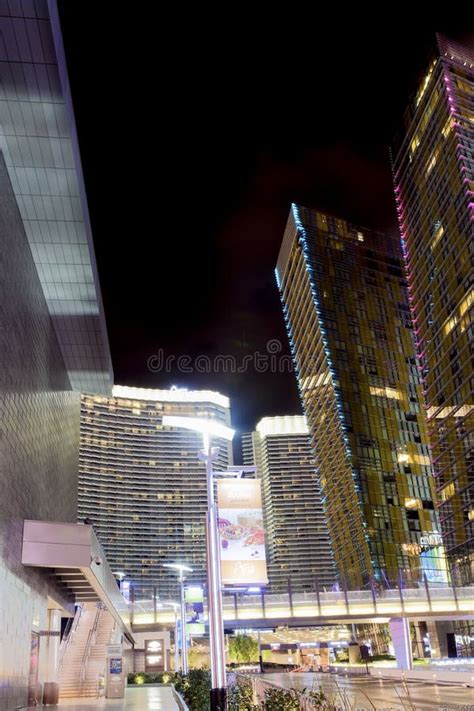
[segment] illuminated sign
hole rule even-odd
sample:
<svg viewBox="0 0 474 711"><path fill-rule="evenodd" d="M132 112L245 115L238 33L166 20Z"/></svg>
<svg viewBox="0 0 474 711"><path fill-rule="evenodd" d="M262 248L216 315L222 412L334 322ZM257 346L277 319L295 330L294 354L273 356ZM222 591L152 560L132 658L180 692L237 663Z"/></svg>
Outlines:
<svg viewBox="0 0 474 711"><path fill-rule="evenodd" d="M149 655L148 654L147 659L148 666L154 666L158 665L161 661L162 659L161 655Z"/></svg>
<svg viewBox="0 0 474 711"><path fill-rule="evenodd" d="M163 650L164 644L162 639L151 639L145 641L145 672L164 671L164 659Z"/></svg>
<svg viewBox="0 0 474 711"><path fill-rule="evenodd" d="M210 402L228 408L230 404L229 398L219 393L205 390L193 391L189 391L183 388L172 388L168 390L162 390L114 385L112 391L113 397L119 398L169 402Z"/></svg>
<svg viewBox="0 0 474 711"><path fill-rule="evenodd" d="M430 546L432 547L442 545L443 541L442 536L436 532L423 535L420 539L421 546Z"/></svg>
<svg viewBox="0 0 474 711"><path fill-rule="evenodd" d="M222 479L217 482L222 583L226 585L264 585L268 583L266 563L265 540L263 521L261 486L260 480L252 479Z"/></svg>

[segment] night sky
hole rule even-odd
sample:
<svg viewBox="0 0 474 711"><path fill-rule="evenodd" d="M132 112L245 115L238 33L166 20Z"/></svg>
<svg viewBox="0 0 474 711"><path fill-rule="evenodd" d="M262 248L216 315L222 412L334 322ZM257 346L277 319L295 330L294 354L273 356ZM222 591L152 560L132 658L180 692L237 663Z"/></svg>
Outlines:
<svg viewBox="0 0 474 711"><path fill-rule="evenodd" d="M63 30L95 245L116 383L145 387L211 388L231 396L233 424L241 431L251 430L261 416L300 413L296 383L292 373L258 373L252 365L243 373L179 373L172 363L170 372L158 371L158 357L234 355L237 366L256 351L266 355L268 342L278 340L287 355L288 346L273 273L291 201L341 216L359 225L386 231L396 231L388 149L409 98L424 70L434 30L385 27L383 33L342 31L336 24L313 24L300 14L296 23L285 17L279 27L270 27L265 18L213 16L222 31L213 31L204 16L187 17L186 28L178 18L149 19L143 9L135 14L115 12L116 3L62 3ZM474 34L440 26L439 31L472 47Z"/></svg>

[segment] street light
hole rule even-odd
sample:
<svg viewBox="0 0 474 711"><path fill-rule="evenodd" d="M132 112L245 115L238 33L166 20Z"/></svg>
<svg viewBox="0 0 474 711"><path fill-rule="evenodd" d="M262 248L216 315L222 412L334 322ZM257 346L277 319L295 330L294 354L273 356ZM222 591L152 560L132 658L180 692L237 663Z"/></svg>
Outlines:
<svg viewBox="0 0 474 711"><path fill-rule="evenodd" d="M207 491L207 504L208 508L206 521L207 569L207 587L211 668L211 711L224 711L226 706L226 675L224 633L223 628L220 554L218 530L217 510L214 498L214 489L212 463L218 457L218 447L211 447L211 436L219 437L231 442L235 431L226 425L209 419L194 417L163 415L162 425L187 429L201 433L203 437L203 449L199 456L200 460L204 462L206 467Z"/></svg>
<svg viewBox="0 0 474 711"><path fill-rule="evenodd" d="M192 568L183 564L177 563L171 563L167 564L163 564L163 567L177 570L179 574L180 590L181 620L181 648L182 652L181 661L181 666L183 675L187 675L187 656L186 633L186 613L184 589L185 572L193 572ZM177 644L177 638L175 641L175 647Z"/></svg>
<svg viewBox="0 0 474 711"><path fill-rule="evenodd" d="M177 673L179 666L179 661L178 638L178 610L180 610L181 606L180 604L174 601L167 601L162 604L173 608L174 613L175 617L175 654L174 669Z"/></svg>

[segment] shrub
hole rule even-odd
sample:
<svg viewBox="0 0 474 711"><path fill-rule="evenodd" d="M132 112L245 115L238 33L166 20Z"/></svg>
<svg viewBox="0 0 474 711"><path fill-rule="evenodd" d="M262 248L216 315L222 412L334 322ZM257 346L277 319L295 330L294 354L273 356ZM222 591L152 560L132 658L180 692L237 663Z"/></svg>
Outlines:
<svg viewBox="0 0 474 711"><path fill-rule="evenodd" d="M146 679L147 674L141 673L132 673L128 674L128 683L131 684L144 684Z"/></svg>
<svg viewBox="0 0 474 711"><path fill-rule="evenodd" d="M139 685L151 683L166 683L163 678L163 673L152 673L140 672L138 673L129 673L127 678L129 684L134 684ZM169 673L167 676L170 677Z"/></svg>
<svg viewBox="0 0 474 711"><path fill-rule="evenodd" d="M235 636L231 636L229 640L229 658L232 663L247 663L258 660L258 643L252 636L240 634Z"/></svg>
<svg viewBox="0 0 474 711"><path fill-rule="evenodd" d="M265 690L265 698L263 708L267 711L300 711L301 706L300 693L294 689L286 689L273 687Z"/></svg>
<svg viewBox="0 0 474 711"><path fill-rule="evenodd" d="M249 679L244 678L232 675L228 680L229 681L227 701L228 705L228 711L258 711L259 707L253 703L253 696L252 685Z"/></svg>
<svg viewBox="0 0 474 711"><path fill-rule="evenodd" d="M338 708L346 708L346 701L349 702L345 695L341 697L342 703L343 701L343 706L335 705L334 701L328 699L328 698L322 690L321 686L318 690L313 690L307 693L307 695L314 705L314 708L320 711L337 711Z"/></svg>
<svg viewBox="0 0 474 711"><path fill-rule="evenodd" d="M309 692L305 689L301 691L295 689L273 688L269 688L265 690L265 698L263 708L266 711L300 711L303 697L310 700L310 704L309 708L320 711L335 711L340 708L346 708L346 698L342 699L344 706L337 705L325 695L321 688Z"/></svg>
<svg viewBox="0 0 474 711"><path fill-rule="evenodd" d="M172 682L177 690L183 697L191 711L208 711L210 707L211 676L209 671L201 669L193 669L188 672L187 677L180 674L176 674Z"/></svg>

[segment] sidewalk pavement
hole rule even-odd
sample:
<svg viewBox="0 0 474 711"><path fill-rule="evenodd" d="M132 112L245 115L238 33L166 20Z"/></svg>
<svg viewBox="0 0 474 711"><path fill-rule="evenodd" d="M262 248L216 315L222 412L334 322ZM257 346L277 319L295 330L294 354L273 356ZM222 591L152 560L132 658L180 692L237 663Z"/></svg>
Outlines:
<svg viewBox="0 0 474 711"><path fill-rule="evenodd" d="M49 706L50 711L61 711L63 708L68 711L179 711L179 707L174 698L171 687L163 686L127 688L124 699L87 698L73 699L65 699L60 702L58 706ZM29 707L37 709L39 707Z"/></svg>

